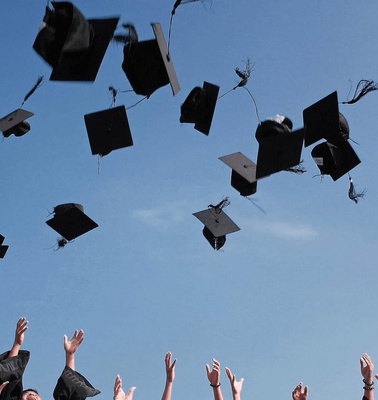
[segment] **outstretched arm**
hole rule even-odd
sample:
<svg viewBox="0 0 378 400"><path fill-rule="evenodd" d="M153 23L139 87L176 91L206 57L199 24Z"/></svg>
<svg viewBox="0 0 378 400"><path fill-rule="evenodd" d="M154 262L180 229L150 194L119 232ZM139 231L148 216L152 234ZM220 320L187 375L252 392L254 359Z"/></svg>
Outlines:
<svg viewBox="0 0 378 400"><path fill-rule="evenodd" d="M363 386L364 391L363 395L365 399L370 400L374 400L374 393L373 391L374 387L373 374L374 366L368 354L364 353L360 359L361 374L362 374L363 379L364 387Z"/></svg>
<svg viewBox="0 0 378 400"><path fill-rule="evenodd" d="M8 357L16 357L19 353L19 351L24 339L24 335L25 331L29 328L27 327L28 321L23 317L18 320L16 327L15 336L15 337L13 345L9 353Z"/></svg>
<svg viewBox="0 0 378 400"><path fill-rule="evenodd" d="M78 331L76 329L72 337L69 341L66 335L64 335L64 346L66 358L66 366L70 368L75 371L75 359L74 355L76 351L84 339L84 331L82 330Z"/></svg>
<svg viewBox="0 0 378 400"><path fill-rule="evenodd" d="M212 359L213 363L212 365L212 369L210 369L210 365L206 364L206 369L207 375L210 385L213 389L214 400L223 400L222 391L221 393L220 384L221 386L220 379L220 364L216 359Z"/></svg>
<svg viewBox="0 0 378 400"><path fill-rule="evenodd" d="M131 387L128 392L129 393L125 394L122 388L122 380L119 375L117 375L115 380L114 387L114 391L113 400L132 400L134 389L135 391L136 387Z"/></svg>
<svg viewBox="0 0 378 400"><path fill-rule="evenodd" d="M236 379L235 375L233 375L230 369L226 367L225 369L231 385L233 400L241 400L241 395L242 387L244 380L244 378L241 378L238 382Z"/></svg>
<svg viewBox="0 0 378 400"><path fill-rule="evenodd" d="M172 355L171 352L167 352L165 356L166 377L166 381L164 391L162 396L162 400L171 400L171 396L173 383L175 376L175 370L176 358L171 364L171 359Z"/></svg>
<svg viewBox="0 0 378 400"><path fill-rule="evenodd" d="M300 382L294 389L292 393L292 399L295 400L307 400L308 386L305 386L302 391L302 382Z"/></svg>

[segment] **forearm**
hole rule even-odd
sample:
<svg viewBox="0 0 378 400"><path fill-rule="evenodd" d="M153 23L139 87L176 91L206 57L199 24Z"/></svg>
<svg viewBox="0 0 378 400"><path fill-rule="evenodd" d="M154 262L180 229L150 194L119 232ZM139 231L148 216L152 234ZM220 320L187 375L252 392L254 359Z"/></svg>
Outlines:
<svg viewBox="0 0 378 400"><path fill-rule="evenodd" d="M21 345L15 342L12 347L9 353L8 357L11 358L9 357L14 357L18 356Z"/></svg>
<svg viewBox="0 0 378 400"><path fill-rule="evenodd" d="M220 388L220 385L216 387L212 387L213 391L214 400L223 400L223 396Z"/></svg>
<svg viewBox="0 0 378 400"><path fill-rule="evenodd" d="M171 400L171 396L172 390L173 382L166 381L166 382L162 397L162 400Z"/></svg>
<svg viewBox="0 0 378 400"><path fill-rule="evenodd" d="M241 397L240 393L234 393L233 391L233 400L241 400Z"/></svg>
<svg viewBox="0 0 378 400"><path fill-rule="evenodd" d="M371 379L364 379L364 389L363 398L367 400L374 400L374 381Z"/></svg>
<svg viewBox="0 0 378 400"><path fill-rule="evenodd" d="M66 366L75 371L75 364L74 353L70 353L66 352Z"/></svg>

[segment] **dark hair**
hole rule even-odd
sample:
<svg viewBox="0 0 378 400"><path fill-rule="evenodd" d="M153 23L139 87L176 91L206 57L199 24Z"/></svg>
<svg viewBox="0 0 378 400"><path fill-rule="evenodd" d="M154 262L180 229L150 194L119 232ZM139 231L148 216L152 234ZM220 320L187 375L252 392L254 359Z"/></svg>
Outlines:
<svg viewBox="0 0 378 400"><path fill-rule="evenodd" d="M38 395L39 395L38 391L34 389L30 388L29 389L23 390L22 394L26 393L27 392L33 392L37 394Z"/></svg>

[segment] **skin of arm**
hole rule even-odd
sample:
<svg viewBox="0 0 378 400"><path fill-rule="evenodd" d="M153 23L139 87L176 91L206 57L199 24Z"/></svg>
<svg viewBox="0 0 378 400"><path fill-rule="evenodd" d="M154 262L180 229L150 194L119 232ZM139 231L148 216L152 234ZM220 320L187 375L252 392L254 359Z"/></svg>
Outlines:
<svg viewBox="0 0 378 400"><path fill-rule="evenodd" d="M18 321L16 326L15 337L13 345L9 353L8 358L12 357L16 357L19 353L19 351L24 339L24 335L25 331L29 328L27 326L28 322L25 317L21 317Z"/></svg>
<svg viewBox="0 0 378 400"><path fill-rule="evenodd" d="M210 365L206 364L206 369L207 375L209 382L213 389L214 400L223 400L222 391L221 393L220 384L220 364L217 360L213 358L212 369L210 369Z"/></svg>
<svg viewBox="0 0 378 400"><path fill-rule="evenodd" d="M363 395L369 400L374 400L374 395L373 386L374 382L373 379L373 375L374 365L370 358L368 354L364 353L360 359L361 374L363 378L364 384L364 391Z"/></svg>
<svg viewBox="0 0 378 400"><path fill-rule="evenodd" d="M10 381L7 381L3 382L0 386L0 395L2 391L9 382Z"/></svg>
<svg viewBox="0 0 378 400"><path fill-rule="evenodd" d="M171 400L171 397L173 382L175 378L175 370L176 358L171 364L171 359L172 355L171 352L167 352L165 356L166 377L166 381L164 390L162 396L162 400Z"/></svg>
<svg viewBox="0 0 378 400"><path fill-rule="evenodd" d="M233 400L241 400L241 395L242 387L244 380L244 378L241 378L238 382L236 379L235 375L233 375L230 369L226 367L225 370L230 382L231 386L232 393L233 397Z"/></svg>
<svg viewBox="0 0 378 400"><path fill-rule="evenodd" d="M131 387L128 392L129 393L125 394L122 388L122 380L119 375L117 375L115 380L114 387L114 391L113 400L132 400L133 396L133 393L136 388L137 387Z"/></svg>
<svg viewBox="0 0 378 400"><path fill-rule="evenodd" d="M66 366L70 368L75 371L75 359L74 355L76 351L84 339L84 331L82 330L78 331L76 329L71 339L69 341L66 335L64 335L64 345L66 361Z"/></svg>
<svg viewBox="0 0 378 400"><path fill-rule="evenodd" d="M295 400L307 400L308 386L305 386L302 391L302 387L303 385L301 381L294 389L292 393L292 399Z"/></svg>

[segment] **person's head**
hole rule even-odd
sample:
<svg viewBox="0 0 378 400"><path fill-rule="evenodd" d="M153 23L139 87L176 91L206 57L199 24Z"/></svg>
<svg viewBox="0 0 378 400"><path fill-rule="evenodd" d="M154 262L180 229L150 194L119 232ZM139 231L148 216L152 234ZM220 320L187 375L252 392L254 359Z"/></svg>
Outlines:
<svg viewBox="0 0 378 400"><path fill-rule="evenodd" d="M42 400L38 392L34 389L28 388L30 389L27 389L22 392L22 396L21 400Z"/></svg>

